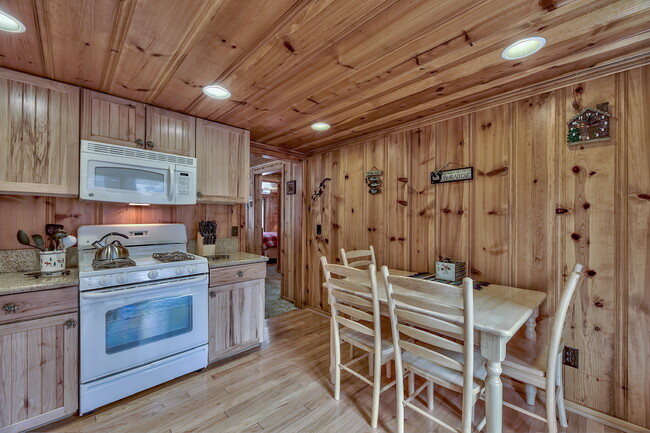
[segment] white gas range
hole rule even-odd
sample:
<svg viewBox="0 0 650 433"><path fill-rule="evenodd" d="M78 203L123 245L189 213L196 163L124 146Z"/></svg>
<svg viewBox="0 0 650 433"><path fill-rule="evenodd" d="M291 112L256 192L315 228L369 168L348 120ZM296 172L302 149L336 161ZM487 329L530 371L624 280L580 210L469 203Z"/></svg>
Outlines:
<svg viewBox="0 0 650 433"><path fill-rule="evenodd" d="M149 224L144 225L115 225L83 226L78 229L79 249L80 312L80 414L85 414L101 406L190 372L204 368L207 364L208 320L208 259L186 253L186 227L181 224ZM91 244L111 231L126 235L128 239L108 237L107 242L118 239L129 249L129 258L108 262L93 262L96 250Z"/></svg>

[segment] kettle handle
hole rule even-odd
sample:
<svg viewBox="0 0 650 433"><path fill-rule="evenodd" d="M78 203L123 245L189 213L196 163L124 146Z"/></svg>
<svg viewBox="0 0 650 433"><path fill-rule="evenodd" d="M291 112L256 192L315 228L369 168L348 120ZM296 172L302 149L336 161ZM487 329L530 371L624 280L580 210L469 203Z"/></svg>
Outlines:
<svg viewBox="0 0 650 433"><path fill-rule="evenodd" d="M129 237L121 233L117 232L110 232L102 237L99 241L99 242L103 242L106 238L112 235L115 236L120 236L126 239L129 239Z"/></svg>

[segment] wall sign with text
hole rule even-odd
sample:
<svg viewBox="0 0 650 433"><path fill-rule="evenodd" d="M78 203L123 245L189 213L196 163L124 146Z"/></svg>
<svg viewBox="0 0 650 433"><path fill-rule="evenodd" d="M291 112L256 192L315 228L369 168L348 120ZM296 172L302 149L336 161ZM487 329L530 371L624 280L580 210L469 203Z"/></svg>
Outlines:
<svg viewBox="0 0 650 433"><path fill-rule="evenodd" d="M472 180L474 172L473 167L466 167L464 168L454 169L450 170L446 170L431 172L430 178L431 180L431 184L443 183L461 181Z"/></svg>

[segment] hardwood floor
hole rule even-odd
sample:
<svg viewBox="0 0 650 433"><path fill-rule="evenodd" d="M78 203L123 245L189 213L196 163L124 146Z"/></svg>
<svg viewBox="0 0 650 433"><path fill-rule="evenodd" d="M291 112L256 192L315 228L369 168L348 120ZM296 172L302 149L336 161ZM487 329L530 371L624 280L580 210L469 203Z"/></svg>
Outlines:
<svg viewBox="0 0 650 433"><path fill-rule="evenodd" d="M369 424L371 405L371 388L349 374L343 374L341 401L334 401L328 373L329 351L328 319L309 310L299 310L266 320L267 341L260 349L221 364L213 365L198 373L193 373L102 408L84 417L77 416L34 430L40 432L234 432L396 432L394 391L387 391L382 395L378 428L374 431ZM459 395L436 387L435 415L452 425L459 425ZM504 412L504 432L545 432L545 424L506 408ZM620 431L568 412L569 427L566 432L616 432ZM407 432L446 431L424 418L407 410L405 427ZM505 390L505 398L509 401L524 405L523 397L511 390ZM476 420L484 416L484 402L478 402ZM543 405L537 404L538 413L543 414Z"/></svg>

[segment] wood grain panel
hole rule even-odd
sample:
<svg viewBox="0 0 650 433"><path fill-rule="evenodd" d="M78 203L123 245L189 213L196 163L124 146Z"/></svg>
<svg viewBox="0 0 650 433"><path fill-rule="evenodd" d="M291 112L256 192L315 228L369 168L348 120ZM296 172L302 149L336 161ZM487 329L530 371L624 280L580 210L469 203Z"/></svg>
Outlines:
<svg viewBox="0 0 650 433"><path fill-rule="evenodd" d="M156 151L194 157L196 154L196 119L193 117L147 105L146 110L146 140L152 142Z"/></svg>
<svg viewBox="0 0 650 433"><path fill-rule="evenodd" d="M586 407L648 428L647 344L648 310L647 270L650 266L650 245L646 241L650 228L650 186L647 175L650 165L650 131L647 124L650 96L650 67L646 66L525 98L411 130L411 134L389 134L351 146L313 155L306 162L306 189L310 191L338 165L341 175L334 175L326 191L336 192L341 199L327 203L332 209L311 205L304 222L310 232L329 215L328 224L337 228L337 248L355 249L371 241L386 248L377 255L384 260L400 262L403 252L393 253L391 235L401 223L390 187L400 155L408 159L407 173L409 191L406 224L410 237L405 241L410 255L404 267L416 271L433 270L434 261L446 254L467 261L474 278L547 292L549 301L542 306L542 314L552 316L566 274L576 261L585 265L584 277L578 289L565 330L566 344L580 350L580 369L564 368L566 398ZM592 106L607 101L613 114L611 140L570 148L566 143L566 122L583 108ZM338 252L323 247L326 238L308 234L306 265L307 306L324 310L318 259L323 254L333 263ZM476 167L474 181L429 185L429 174L449 161ZM385 169L389 191L363 201L364 209L358 210L359 197L368 190L359 177L371 164ZM546 335L548 320L540 323L540 335ZM382 204L384 212L378 216L373 199ZM382 222L386 230L367 231Z"/></svg>
<svg viewBox="0 0 650 433"><path fill-rule="evenodd" d="M137 147L136 140L145 140L145 105L140 103L85 89L82 94L82 110L81 139L132 147Z"/></svg>

